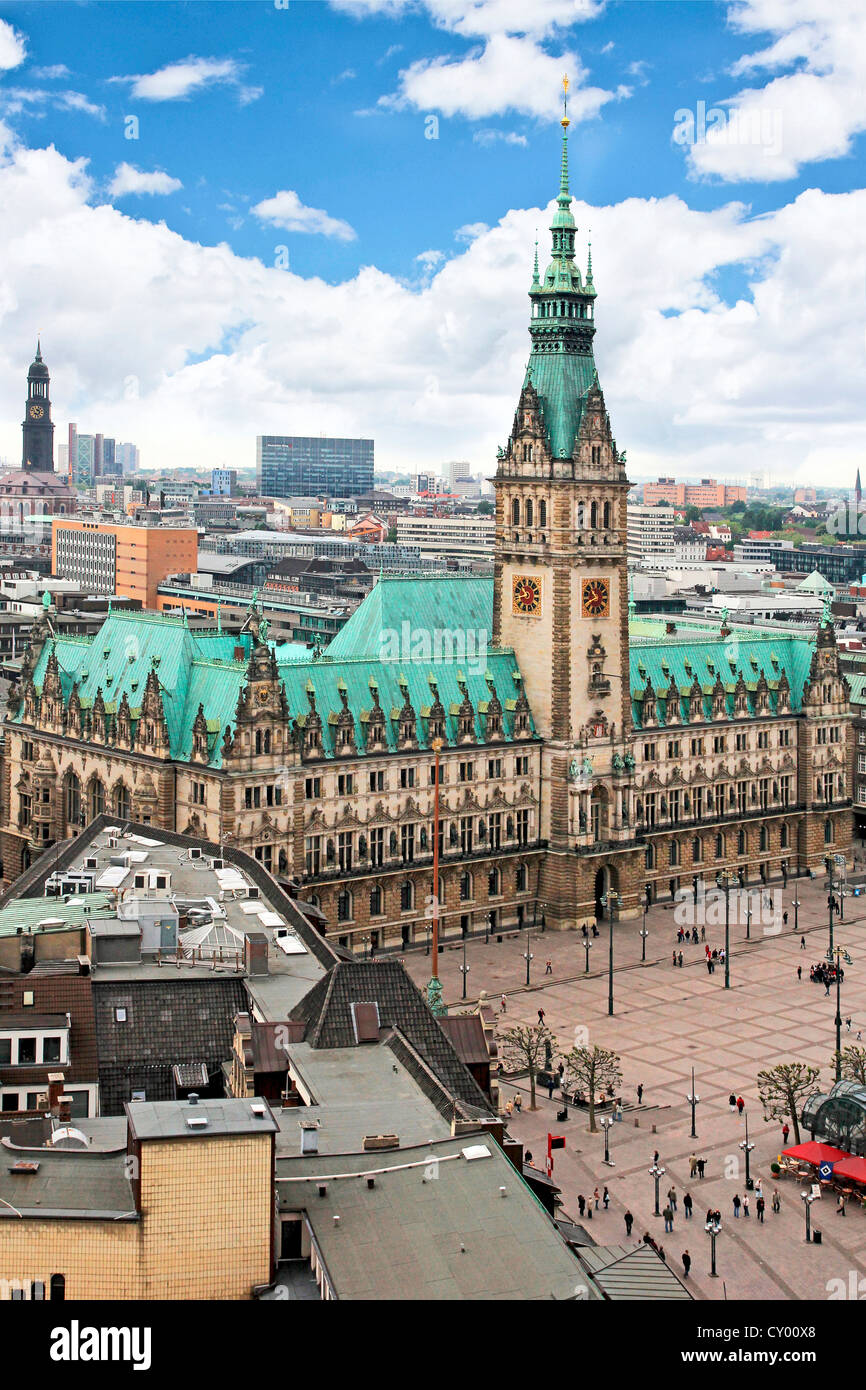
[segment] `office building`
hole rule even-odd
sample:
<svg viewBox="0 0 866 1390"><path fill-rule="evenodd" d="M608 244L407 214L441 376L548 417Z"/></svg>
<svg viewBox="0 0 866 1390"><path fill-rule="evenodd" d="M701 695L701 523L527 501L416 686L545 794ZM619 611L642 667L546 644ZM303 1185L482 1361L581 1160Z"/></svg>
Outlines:
<svg viewBox="0 0 866 1390"><path fill-rule="evenodd" d="M308 495L339 498L356 496L372 490L374 478L374 441L370 439L335 439L322 437L257 436L256 461L258 494L264 497L290 497L296 495Z"/></svg>
<svg viewBox="0 0 866 1390"><path fill-rule="evenodd" d="M52 526L52 568L55 576L72 579L101 593L116 594L139 600L145 609L156 609L158 584L170 574L195 571L197 559L197 532L190 528L149 527L81 521L55 521Z"/></svg>

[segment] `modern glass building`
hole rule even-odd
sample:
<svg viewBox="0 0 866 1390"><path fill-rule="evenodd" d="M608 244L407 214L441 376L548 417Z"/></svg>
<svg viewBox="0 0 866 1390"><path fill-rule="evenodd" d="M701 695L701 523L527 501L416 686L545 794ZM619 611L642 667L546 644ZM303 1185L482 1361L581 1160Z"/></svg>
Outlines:
<svg viewBox="0 0 866 1390"><path fill-rule="evenodd" d="M342 439L314 437L258 436L257 441L257 485L260 496L283 497L301 496L344 497L359 496L372 490L374 477L374 441L370 439Z"/></svg>

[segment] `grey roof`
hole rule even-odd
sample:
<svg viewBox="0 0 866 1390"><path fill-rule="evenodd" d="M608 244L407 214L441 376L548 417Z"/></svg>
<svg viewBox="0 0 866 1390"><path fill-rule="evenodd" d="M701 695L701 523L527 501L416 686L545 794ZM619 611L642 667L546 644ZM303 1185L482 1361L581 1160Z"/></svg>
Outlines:
<svg viewBox="0 0 866 1390"><path fill-rule="evenodd" d="M581 1270L556 1228L491 1136L479 1133L408 1149L276 1160L280 1210L304 1210L338 1299L386 1300L573 1299L581 1297ZM489 1157L468 1161L461 1151L474 1147L486 1149ZM363 1174L383 1169L370 1190ZM326 1196L318 1195L318 1179L326 1178ZM358 1178L333 1180L333 1174L359 1174Z"/></svg>
<svg viewBox="0 0 866 1390"><path fill-rule="evenodd" d="M377 1002L381 1028L399 1030L389 1044L428 1096L438 1095L439 1105L452 1099L461 1103L462 1113L490 1115L488 1101L430 1011L425 999L398 960L338 962L293 1010L289 1017L306 1022L305 1039L314 1048L347 1048L357 1046L351 1010L352 1002ZM441 1094L443 1086L448 1096Z"/></svg>
<svg viewBox="0 0 866 1390"><path fill-rule="evenodd" d="M578 1261L607 1300L616 1301L645 1301L650 1300L691 1301L692 1296L675 1272L652 1248L642 1242L635 1246L582 1246L575 1252Z"/></svg>
<svg viewBox="0 0 866 1390"><path fill-rule="evenodd" d="M96 1021L101 1110L104 1115L119 1114L135 1089L144 1091L148 1101L172 1101L175 1094L172 1067L179 1063L203 1061L212 1077L220 1073L221 1064L231 1056L234 1014L246 1008L246 995L241 978L212 975L209 979L193 978L180 974L173 978L167 967L158 981L93 977L93 993ZM117 1021L116 1008L126 1009L126 1022Z"/></svg>
<svg viewBox="0 0 866 1390"><path fill-rule="evenodd" d="M135 1219L135 1204L130 1182L126 1174L126 1148L108 1153L92 1153L77 1150L14 1149L4 1144L0 1152L0 1219L17 1219L15 1209L24 1216L107 1219L125 1215ZM35 1174L11 1174L8 1169L18 1160L34 1161L40 1166Z"/></svg>
<svg viewBox="0 0 866 1390"><path fill-rule="evenodd" d="M142 1141L177 1138L189 1139L191 1135L216 1136L262 1133L275 1134L278 1127L267 1101L249 1098L245 1099L204 1099L192 1105L189 1101L145 1102L132 1102L125 1107L131 1132L134 1138ZM190 1118L208 1121L200 1129L190 1128ZM260 1113L252 1108L264 1106L264 1113Z"/></svg>

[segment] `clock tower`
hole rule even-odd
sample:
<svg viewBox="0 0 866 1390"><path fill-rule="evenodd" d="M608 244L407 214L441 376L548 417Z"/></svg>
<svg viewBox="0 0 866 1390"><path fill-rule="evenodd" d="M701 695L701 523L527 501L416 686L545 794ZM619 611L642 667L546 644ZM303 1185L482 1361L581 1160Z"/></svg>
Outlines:
<svg viewBox="0 0 866 1390"><path fill-rule="evenodd" d="M628 672L628 614L625 455L618 453L593 357L596 294L589 251L585 276L575 263L575 226L568 180L568 116L564 113L560 188L551 227L553 252L546 271L539 273L537 245L531 287L530 356L508 444L500 449L496 478L496 550L494 588L494 642L515 649L536 726L544 741L541 832L553 851L570 857L585 844L615 841L624 831L617 773L624 764L631 712ZM549 902L550 925L574 925L574 913L594 911L595 886L584 892L560 883L551 896L560 898L559 909Z"/></svg>
<svg viewBox="0 0 866 1390"><path fill-rule="evenodd" d="M54 425L51 419L51 407L49 394L50 380L49 373L41 354L41 343L38 343L36 356L28 371L28 390L23 427L23 447L22 466L25 471L54 474L53 450Z"/></svg>

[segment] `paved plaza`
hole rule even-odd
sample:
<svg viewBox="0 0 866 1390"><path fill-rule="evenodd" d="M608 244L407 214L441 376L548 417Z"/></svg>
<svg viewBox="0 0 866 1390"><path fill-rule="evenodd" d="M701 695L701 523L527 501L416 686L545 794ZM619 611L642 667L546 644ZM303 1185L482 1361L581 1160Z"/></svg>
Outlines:
<svg viewBox="0 0 866 1390"><path fill-rule="evenodd" d="M447 947L440 955L440 976L451 1013L460 1011L485 991L498 1012L501 992L508 997L503 1023L535 1022L540 1007L564 1054L577 1039L617 1051L621 1058L625 1113L611 1130L612 1167L604 1166L604 1134L589 1135L586 1113L571 1110L565 1123L555 1121L561 1102L540 1091L537 1112L530 1113L527 1081L502 1086L502 1103L519 1088L524 1110L509 1121L509 1131L531 1150L537 1166L544 1168L547 1131L566 1136L566 1149L555 1153L554 1179L562 1187L563 1214L578 1220L577 1195L610 1188L610 1206L583 1223L598 1243L625 1242L624 1210L634 1213L633 1240L648 1231L663 1245L669 1263L682 1276L681 1253L687 1248L692 1258L690 1285L696 1298L822 1299L863 1279L861 1295L866 1297L866 1212L852 1206L844 1217L835 1215L835 1197L827 1196L812 1206L812 1224L822 1231L822 1244L806 1244L802 1184L786 1177L774 1182L769 1165L783 1147L780 1122L765 1122L755 1083L758 1070L779 1061L804 1061L821 1068L821 1090L831 1086L837 999L807 977L829 946L826 879L772 885L789 924L752 921L747 942L745 920L731 926L731 989L724 990L724 965L707 974L704 944L677 946L673 906L657 905L647 913L647 963L641 964L641 919L615 924L615 1016L608 1017L608 929L603 923L591 949L588 977L581 933L531 932L531 986L525 988L527 933L467 942L468 1004L461 1002L463 947ZM866 1030L866 893L844 902L845 921L834 920L835 941L850 953L842 990L844 1045ZM767 1208L763 1225L757 1219L753 1192L750 1218L733 1219L732 1197L745 1192L744 1121L727 1104L731 1091L747 1100L752 1178L762 1178ZM661 1207L672 1182L679 1198L673 1233L665 1235L661 1218L654 1216L654 1183L648 1172L657 1147L664 1169ZM722 1229L717 1242L718 1279L710 1279L710 1239L704 1228L708 1207L722 1211ZM420 986L429 978L430 960L423 952L408 954L405 965ZM708 1160L704 1182L688 1179L691 1153ZM691 1139L690 1088L693 1067L698 1097L696 1141ZM724 944L723 924L706 928L710 948ZM681 1197L689 1190L694 1200L694 1219L685 1221ZM779 1216L769 1209L774 1186L783 1202ZM683 968L672 966L673 947L683 950ZM794 896L799 895L799 930L794 932ZM643 1083L643 1105L637 1106L636 1086Z"/></svg>

